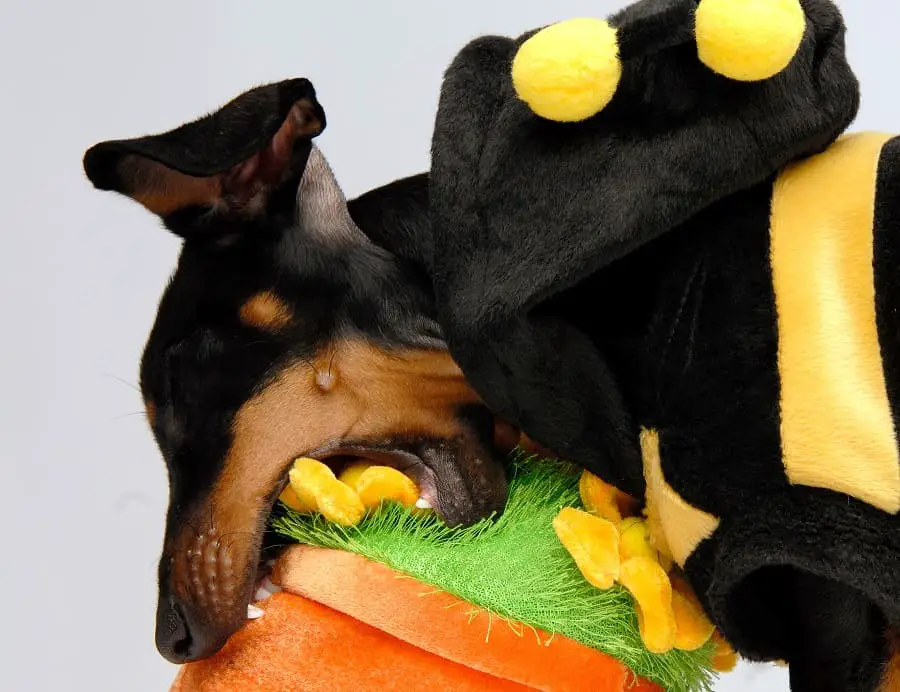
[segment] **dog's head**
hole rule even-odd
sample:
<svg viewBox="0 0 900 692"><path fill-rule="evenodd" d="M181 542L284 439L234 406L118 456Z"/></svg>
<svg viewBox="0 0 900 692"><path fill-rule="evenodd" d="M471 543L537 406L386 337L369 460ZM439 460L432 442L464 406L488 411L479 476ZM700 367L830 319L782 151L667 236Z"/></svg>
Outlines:
<svg viewBox="0 0 900 692"><path fill-rule="evenodd" d="M165 226L184 240L178 267L164 295L141 364L141 387L150 423L169 470L170 502L159 576L157 647L173 663L212 655L245 620L258 574L266 522L296 456L313 456L336 467L358 457L400 468L417 481L425 498L448 523L470 523L502 508L507 486L494 421L449 356L432 317L429 294L394 257L370 241L354 223L330 169L311 140L325 127L325 115L308 80L295 79L250 90L210 115L161 135L99 143L85 153L84 168L95 187L127 195L161 218Z"/></svg>

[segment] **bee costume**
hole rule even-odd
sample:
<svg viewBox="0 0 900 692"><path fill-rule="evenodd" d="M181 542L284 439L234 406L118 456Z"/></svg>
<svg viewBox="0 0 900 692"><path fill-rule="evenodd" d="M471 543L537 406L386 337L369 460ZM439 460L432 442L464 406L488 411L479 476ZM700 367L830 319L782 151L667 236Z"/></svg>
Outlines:
<svg viewBox="0 0 900 692"><path fill-rule="evenodd" d="M427 189L430 226L419 234L376 239L420 265L431 278L451 352L486 402L535 440L643 501L654 544L684 569L715 624L745 658L788 661L794 690L890 690L892 633L900 624L900 466L897 437L900 393L900 139L884 133L844 134L858 112L858 84L845 58L843 18L829 0L640 0L608 19L572 19L518 37L479 37L460 52L446 73L436 119ZM425 184L420 177L396 182L398 192Z"/></svg>

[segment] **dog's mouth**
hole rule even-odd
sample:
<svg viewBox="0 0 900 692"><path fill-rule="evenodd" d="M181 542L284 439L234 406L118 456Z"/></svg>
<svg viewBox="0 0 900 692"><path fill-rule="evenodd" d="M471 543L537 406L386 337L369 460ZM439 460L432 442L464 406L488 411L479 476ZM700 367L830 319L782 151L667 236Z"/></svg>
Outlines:
<svg viewBox="0 0 900 692"><path fill-rule="evenodd" d="M393 468L411 479L420 493L413 510L419 513L433 513L449 526L470 524L502 510L502 502L505 498L505 475L499 484L496 478L486 493L463 481L464 473L455 478L443 476L414 451L390 445L336 444L327 446L302 454L326 465L336 477L340 477L348 467L362 463ZM289 484L288 473L293 464L293 460L285 469L283 476L273 492L257 569L256 579L250 600L247 605L247 619L256 619L264 614L259 604L281 590L275 566L278 558L290 544L288 540L268 528L273 514L281 512L279 498ZM494 449L494 456L504 456L509 450ZM457 471L457 465L453 463L452 468Z"/></svg>
<svg viewBox="0 0 900 692"><path fill-rule="evenodd" d="M434 510L445 522L457 519L442 510L436 471L428 466L423 459L412 451L388 445L381 446L356 444L342 444L323 447L303 455L325 464L337 478L348 468L361 463L389 467L399 471L411 479L419 490L420 496L415 504L417 508L425 510ZM277 489L279 496L288 484L288 477L286 472Z"/></svg>
<svg viewBox="0 0 900 692"><path fill-rule="evenodd" d="M387 466L403 473L415 484L419 494L413 507L409 494L404 503L414 512L431 512L449 526L466 526L504 510L507 486L505 459L511 450L490 440L490 434L468 430L454 438L393 442L334 443L281 460L282 469L256 513L256 526L242 532L230 527L227 537L185 532L183 543L172 543L161 560L161 587L157 626L157 645L163 655L175 663L196 660L214 655L246 620L264 616L264 601L280 590L276 559L294 542L271 529L272 516L285 511L278 500L289 483L289 473L300 455L326 464L337 479L351 465ZM226 515L229 509L218 506L215 510Z"/></svg>

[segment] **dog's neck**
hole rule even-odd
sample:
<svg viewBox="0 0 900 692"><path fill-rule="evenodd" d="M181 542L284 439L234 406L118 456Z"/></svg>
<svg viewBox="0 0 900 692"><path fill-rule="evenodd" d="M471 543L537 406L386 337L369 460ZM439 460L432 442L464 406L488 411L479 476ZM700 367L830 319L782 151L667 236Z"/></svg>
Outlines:
<svg viewBox="0 0 900 692"><path fill-rule="evenodd" d="M369 244L369 240L353 221L348 210L346 199L328 163L318 147L313 144L297 193L297 223L304 236L327 245L338 246Z"/></svg>

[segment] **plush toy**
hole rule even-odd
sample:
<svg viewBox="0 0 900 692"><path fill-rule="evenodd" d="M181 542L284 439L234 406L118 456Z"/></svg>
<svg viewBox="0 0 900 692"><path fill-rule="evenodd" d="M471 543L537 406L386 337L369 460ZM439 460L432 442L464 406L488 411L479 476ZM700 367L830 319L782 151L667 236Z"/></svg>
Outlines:
<svg viewBox="0 0 900 692"><path fill-rule="evenodd" d="M707 690L714 670L728 670L734 663L734 653L715 631L684 581L663 568L639 517L628 517L638 504L601 481L561 461L517 455L512 463L509 503L503 515L464 529L447 528L427 509L414 506L419 493L408 477L392 468L355 463L335 475L326 465L311 459L297 459L281 499L284 511L272 523L277 533L304 546L289 550L279 561L267 586L280 594L256 603L260 614L213 660L184 667L176 690L283 689L275 680L292 678L295 690L400 689L411 676L435 680L437 689L463 689L480 679L476 670L517 685L509 689L574 690ZM346 642L337 652L314 645L308 634L298 635L298 628L329 629L332 625L319 613L311 623L291 621L296 598L332 607L362 624L401 639L407 645L348 656L361 642ZM435 656L455 662L421 671L409 652L431 664ZM446 671L467 670L461 681ZM599 579L609 571L616 573L606 582Z"/></svg>
<svg viewBox="0 0 900 692"><path fill-rule="evenodd" d="M900 468L896 430L900 425L898 200L900 140L883 133L844 134L857 113L860 89L845 56L842 15L830 0L640 0L608 19L573 19L519 36L477 38L459 53L445 75L434 130L430 172L395 183L395 194L428 201L420 222L412 211L394 236L389 229L377 241L421 266L432 282L439 316L454 358L488 406L543 445L641 501L651 541L680 567L711 619L742 655L755 660L787 660L794 690L875 690L887 673L900 617ZM592 578L604 585L616 576L612 550L590 557Z"/></svg>
<svg viewBox="0 0 900 692"><path fill-rule="evenodd" d="M583 472L579 486L584 510L573 506L564 506L553 520L554 530L587 581L598 588L609 590L617 581L630 592L635 601L641 639L649 652L661 654L676 648L689 651L697 650L711 639L714 629L682 578L670 582L671 557L651 546L645 521L628 513L636 504L633 500L588 472ZM356 526L363 520L365 511L378 509L383 502L393 502L413 509L420 493L411 480L398 470L360 461L348 467L337 478L326 464L313 459L297 459L290 473L290 483L280 498L290 510L300 514L317 514L342 526ZM540 561L543 550L527 543L518 543L519 548ZM553 493L538 494L533 492L528 495L534 503L552 500ZM506 607L505 615L529 625L534 624ZM481 605L482 595L474 590L471 599L472 604ZM292 534L289 523L284 533L306 539L305 531ZM536 483L530 477L522 478L520 469L518 484ZM541 515L538 506L525 508L534 517ZM439 542L446 543L454 537L449 531ZM434 576L436 583L443 583L442 576ZM487 562L488 570L494 569L494 562ZM444 559L454 560L451 552Z"/></svg>

